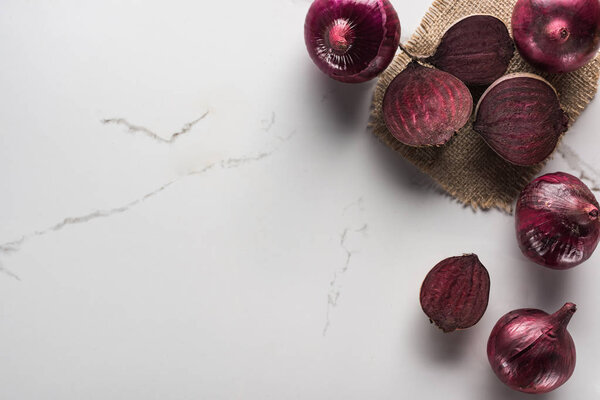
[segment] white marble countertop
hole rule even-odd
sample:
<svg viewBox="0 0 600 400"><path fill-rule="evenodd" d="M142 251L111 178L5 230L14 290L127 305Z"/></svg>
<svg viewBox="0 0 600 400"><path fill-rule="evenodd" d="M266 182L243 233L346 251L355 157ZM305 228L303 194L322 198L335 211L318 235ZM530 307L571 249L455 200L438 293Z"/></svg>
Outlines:
<svg viewBox="0 0 600 400"><path fill-rule="evenodd" d="M303 21L310 2L303 0L258 0L253 2L163 1L38 1L4 0L0 11L0 128L0 269L0 398L4 400L69 399L530 399L501 385L489 367L484 348L492 326L501 315L514 308L533 307L551 311L571 300L580 306L569 327L578 348L577 369L568 383L544 399L600 399L599 358L600 253L568 273L551 271L527 262L516 246L512 217L497 211L473 212L433 189L428 179L373 137L366 129L373 83L351 86L328 80L312 65L303 45ZM429 324L418 303L418 289L427 271L442 258L475 251L491 273L492 285L489 308L480 323L468 330L446 335ZM555 156L545 171L585 172L587 183L600 181L594 166L600 167L600 104L596 99L567 134L561 150L578 155ZM428 7L430 1L394 2L407 40Z"/></svg>

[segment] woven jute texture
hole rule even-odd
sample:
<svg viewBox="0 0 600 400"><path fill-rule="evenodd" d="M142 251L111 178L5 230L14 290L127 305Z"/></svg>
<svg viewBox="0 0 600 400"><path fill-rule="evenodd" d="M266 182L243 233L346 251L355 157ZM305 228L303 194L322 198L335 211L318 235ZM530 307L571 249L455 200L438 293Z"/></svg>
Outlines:
<svg viewBox="0 0 600 400"><path fill-rule="evenodd" d="M379 79L375 91L370 122L371 129L381 140L435 180L447 193L462 203L477 209L499 208L511 213L513 202L524 186L541 171L542 164L526 167L514 166L495 154L472 128L473 119L447 143L441 147L419 148L409 147L397 141L386 128L382 113L382 102L386 89L394 77L401 72L411 60L405 53L400 52ZM511 33L510 20L515 0L436 0L427 13L413 36L404 46L408 52L416 56L427 56L433 54L444 32L457 20L472 14L489 14L503 20ZM516 52L506 73L517 72L532 72L542 76L554 85L559 95L560 103L569 116L571 125L595 95L600 71L599 57L580 69L571 73L556 75L544 74L532 68ZM583 134L595 135L596 131Z"/></svg>

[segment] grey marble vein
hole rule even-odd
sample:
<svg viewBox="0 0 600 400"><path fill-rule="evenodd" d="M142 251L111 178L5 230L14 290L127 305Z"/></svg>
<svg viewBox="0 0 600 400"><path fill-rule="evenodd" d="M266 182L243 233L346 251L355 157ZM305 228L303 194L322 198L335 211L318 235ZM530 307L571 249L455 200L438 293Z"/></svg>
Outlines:
<svg viewBox="0 0 600 400"><path fill-rule="evenodd" d="M339 244L345 254L345 259L342 267L335 271L332 279L329 284L329 290L327 296L326 319L325 324L321 335L326 336L331 323L331 311L337 306L339 298L341 294L341 288L338 281L348 270L349 268L352 256L358 251L347 248L346 241L349 234L355 233L366 234L368 229L368 224L365 223L363 226L357 229L345 228L340 235L340 240ZM351 204L360 204L362 208L362 198L359 198L359 200Z"/></svg>
<svg viewBox="0 0 600 400"><path fill-rule="evenodd" d="M600 172L588 163L582 160L575 150L570 147L563 142L558 146L557 151L563 158L566 162L568 166L577 172L581 180L586 180L593 185L589 188L595 191L600 191Z"/></svg>
<svg viewBox="0 0 600 400"><path fill-rule="evenodd" d="M133 124L122 118L112 118L100 120L104 124L113 124L122 125L126 127L130 133L140 133L145 135L156 141L170 144L176 141L178 138L187 133L200 121L204 119L209 113L209 111L207 111L196 119L185 124L183 126L180 130L172 134L169 139L166 139L145 127Z"/></svg>
<svg viewBox="0 0 600 400"><path fill-rule="evenodd" d="M34 231L23 235L18 239L6 242L0 245L0 254L7 255L18 252L24 243L33 238L46 235L60 230L70 225L83 224L101 218L106 218L129 211L131 208L140 204L162 192L170 186L182 179L203 174L217 167L224 169L236 168L249 163L259 161L273 154L280 148L281 144L267 151L265 151L252 155L236 158L227 158L215 163L210 164L199 170L193 170L174 179L166 183L138 198L123 205L107 209L102 209L78 216L67 217L56 223L44 229ZM0 263L0 272L13 278L20 280L18 276L11 271L5 268ZM283 142L290 140L295 134L297 130L292 130L290 134L283 138L277 137ZM192 122L183 126L189 126Z"/></svg>

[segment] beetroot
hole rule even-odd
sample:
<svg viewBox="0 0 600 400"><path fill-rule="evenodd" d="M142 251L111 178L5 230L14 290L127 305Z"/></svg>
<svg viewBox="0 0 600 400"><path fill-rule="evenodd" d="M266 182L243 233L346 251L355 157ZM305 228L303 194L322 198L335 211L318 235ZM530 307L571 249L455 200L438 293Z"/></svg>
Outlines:
<svg viewBox="0 0 600 400"><path fill-rule="evenodd" d="M423 310L430 320L445 332L449 332L470 327L479 321L487 308L489 295L490 281L488 272L475 254L469 254L456 257L451 257L441 261L427 274L420 291L420 302Z"/></svg>
<svg viewBox="0 0 600 400"><path fill-rule="evenodd" d="M516 209L516 229L519 246L526 257L537 263L553 269L568 269L580 264L591 256L598 244L600 237L599 205L594 195L582 181L568 173L558 172L539 177L527 185L520 194Z"/></svg>
<svg viewBox="0 0 600 400"><path fill-rule="evenodd" d="M476 108L476 118L473 127L494 151L509 162L518 165L531 165L539 163L549 156L555 148L560 136L567 130L569 119L566 113L561 109L555 89L546 81L540 77L532 74L518 73L504 76L492 84L482 96Z"/></svg>
<svg viewBox="0 0 600 400"><path fill-rule="evenodd" d="M442 70L450 73L463 81L466 85L489 85L504 74L513 55L514 51L513 42L504 23L497 18L489 15L473 15L460 20L450 27L443 36L436 50L435 54L424 60Z"/></svg>
<svg viewBox="0 0 600 400"><path fill-rule="evenodd" d="M397 75L387 88L383 101L383 114L386 125L394 137L403 143L412 146L423 146L442 145L450 139L452 135L466 124L472 112L473 102L470 92L464 83L449 73L432 68L425 67L416 62L411 62L401 73Z"/></svg>
<svg viewBox="0 0 600 400"><path fill-rule="evenodd" d="M524 59L534 66L546 72L559 73L576 70L594 58L600 46L600 0L519 0L513 9L512 20L513 36L519 52Z"/></svg>
<svg viewBox="0 0 600 400"><path fill-rule="evenodd" d="M325 73L334 79L344 82L353 83L363 82L374 78L390 64L398 47L400 38L400 24L397 14L389 0L314 0L308 12L305 22L305 43L310 56L315 64Z"/></svg>

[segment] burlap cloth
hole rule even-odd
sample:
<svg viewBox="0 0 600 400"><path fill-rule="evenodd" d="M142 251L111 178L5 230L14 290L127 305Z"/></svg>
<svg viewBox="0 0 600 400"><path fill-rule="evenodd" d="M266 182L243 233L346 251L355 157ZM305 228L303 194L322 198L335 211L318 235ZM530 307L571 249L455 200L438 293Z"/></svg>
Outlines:
<svg viewBox="0 0 600 400"><path fill-rule="evenodd" d="M486 209L495 207L511 213L513 201L528 182L541 171L543 164L527 167L519 167L506 162L487 146L477 133L472 130L472 120L447 143L441 147L417 148L406 146L399 142L390 134L385 125L382 114L382 102L385 91L392 79L403 70L411 59L401 51L379 79L375 90L370 125L374 133L387 145L396 151L432 178L450 195L463 204L476 208ZM412 55L425 56L432 55L445 30L460 18L474 14L490 14L504 21L511 32L510 21L513 7L517 0L435 0L413 36L404 46ZM535 72L550 81L558 91L561 105L570 117L571 125L595 95L600 71L600 62L599 57L579 70L570 73L558 75L545 74L535 70L522 60L516 50L507 72ZM597 132L584 132L588 135L595 135Z"/></svg>

